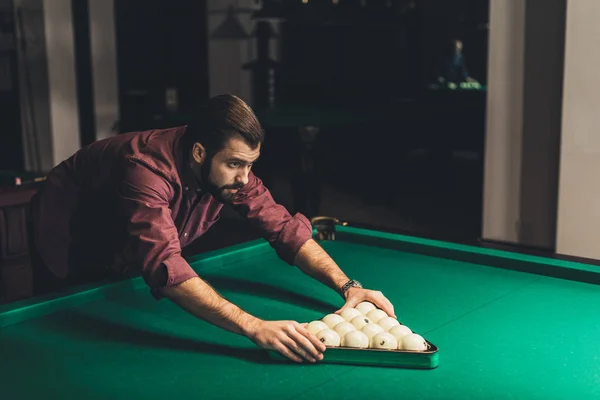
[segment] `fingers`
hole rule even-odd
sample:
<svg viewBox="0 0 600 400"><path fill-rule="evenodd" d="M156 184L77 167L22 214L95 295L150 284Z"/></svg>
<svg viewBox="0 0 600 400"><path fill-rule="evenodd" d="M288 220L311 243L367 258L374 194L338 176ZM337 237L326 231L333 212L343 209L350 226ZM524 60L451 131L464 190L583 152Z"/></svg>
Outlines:
<svg viewBox="0 0 600 400"><path fill-rule="evenodd" d="M322 357L322 352L326 351L326 347L318 338L303 327L301 326L298 330L298 332L304 336L312 345L316 350L316 354L317 358Z"/></svg>
<svg viewBox="0 0 600 400"><path fill-rule="evenodd" d="M302 363L303 359L290 350L285 344L281 343L279 343L279 344L275 346L275 349L281 353L281 354L290 359L298 363Z"/></svg>
<svg viewBox="0 0 600 400"><path fill-rule="evenodd" d="M301 324L291 321L287 321L282 327L278 339L278 344L276 348L287 357L297 362L307 361L313 363L324 358L322 352L326 349L325 345L322 343Z"/></svg>
<svg viewBox="0 0 600 400"><path fill-rule="evenodd" d="M390 316L397 319L397 317L395 314L395 312L394 307L390 301L386 299L386 300L388 311L386 311Z"/></svg>
<svg viewBox="0 0 600 400"><path fill-rule="evenodd" d="M394 308L392 304L384 297L381 299L377 299L379 300L376 305L390 316L396 318L396 316L394 312Z"/></svg>
<svg viewBox="0 0 600 400"><path fill-rule="evenodd" d="M382 293L382 309L390 316L394 318L397 318L395 314L394 308L391 302L385 297L384 297Z"/></svg>
<svg viewBox="0 0 600 400"><path fill-rule="evenodd" d="M313 362L322 359L322 352L325 351L325 347L315 336L311 334L299 325L289 332L289 336L294 342L295 348L292 349L298 354L302 356L306 359Z"/></svg>
<svg viewBox="0 0 600 400"><path fill-rule="evenodd" d="M371 302L388 314L390 317L397 318L395 314L394 308L391 302L385 297L381 291L362 290L360 291L356 291L348 296L346 302L342 308L334 313L339 314L345 309L350 307L354 307L362 301L367 301Z"/></svg>
<svg viewBox="0 0 600 400"><path fill-rule="evenodd" d="M318 360L311 353L310 351L306 350L303 346L298 343L291 337L287 337L281 340L282 344L286 346L291 352L301 360L300 362L305 360L312 363L316 362Z"/></svg>
<svg viewBox="0 0 600 400"><path fill-rule="evenodd" d="M384 293L377 291L379 292L373 292L373 296L372 296L371 300L374 304L385 312L390 316L394 318L396 318L396 317L392 303L382 294Z"/></svg>
<svg viewBox="0 0 600 400"><path fill-rule="evenodd" d="M322 354L326 349L326 346L318 340L316 336L310 333L307 329L307 323L301 324L294 321L266 321L262 326L258 333L251 338L255 343L264 348L276 350L287 358L296 362L308 361L313 363L324 358Z"/></svg>
<svg viewBox="0 0 600 400"><path fill-rule="evenodd" d="M345 305L334 313L338 314L342 313L341 312L347 308L353 308L360 303L363 299L363 297L351 296L349 296L346 300Z"/></svg>

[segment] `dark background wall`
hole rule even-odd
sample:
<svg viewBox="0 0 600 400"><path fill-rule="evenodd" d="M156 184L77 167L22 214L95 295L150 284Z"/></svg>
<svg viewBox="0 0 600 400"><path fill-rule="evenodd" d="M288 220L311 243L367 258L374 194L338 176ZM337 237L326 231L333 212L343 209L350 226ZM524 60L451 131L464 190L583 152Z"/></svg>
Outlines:
<svg viewBox="0 0 600 400"><path fill-rule="evenodd" d="M166 92L168 88L175 88L179 103L179 110L183 112L188 111L193 103L205 100L208 96L207 37L206 0L179 0L175 1L153 0L143 1L117 1L115 9L116 16L119 99L121 111L121 131L156 127L161 124L154 117L166 113Z"/></svg>

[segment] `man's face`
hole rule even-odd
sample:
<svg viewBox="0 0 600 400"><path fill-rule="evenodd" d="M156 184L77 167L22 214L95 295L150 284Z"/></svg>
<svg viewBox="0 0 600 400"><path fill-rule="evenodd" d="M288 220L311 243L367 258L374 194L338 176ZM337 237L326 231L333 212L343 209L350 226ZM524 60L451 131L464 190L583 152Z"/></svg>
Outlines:
<svg viewBox="0 0 600 400"><path fill-rule="evenodd" d="M224 203L229 203L233 201L239 189L248 183L248 176L253 164L258 158L260 154L260 144L257 148L253 149L239 136L235 136L228 141L223 149L218 152L210 159L203 158L199 168L195 168L201 179L203 186L218 200Z"/></svg>

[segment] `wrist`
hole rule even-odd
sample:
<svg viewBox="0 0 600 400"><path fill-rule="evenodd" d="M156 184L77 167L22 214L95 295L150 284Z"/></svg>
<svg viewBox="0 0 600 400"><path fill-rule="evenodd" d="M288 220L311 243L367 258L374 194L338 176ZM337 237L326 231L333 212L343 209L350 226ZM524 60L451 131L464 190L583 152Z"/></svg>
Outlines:
<svg viewBox="0 0 600 400"><path fill-rule="evenodd" d="M355 280L351 279L345 282L340 288L339 292L343 298L347 298L352 289L362 289L363 287L361 283Z"/></svg>
<svg viewBox="0 0 600 400"><path fill-rule="evenodd" d="M248 315L248 320L243 322L240 327L242 335L252 339L255 337L260 328L260 326L264 321L258 318Z"/></svg>

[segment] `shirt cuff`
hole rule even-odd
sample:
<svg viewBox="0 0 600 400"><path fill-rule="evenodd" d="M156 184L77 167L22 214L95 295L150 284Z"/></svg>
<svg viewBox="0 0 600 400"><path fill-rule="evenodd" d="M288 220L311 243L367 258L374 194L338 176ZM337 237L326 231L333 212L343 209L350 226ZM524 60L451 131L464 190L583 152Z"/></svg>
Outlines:
<svg viewBox="0 0 600 400"><path fill-rule="evenodd" d="M288 221L280 232L275 243L271 243L279 257L290 265L294 265L294 261L297 254L300 249L308 240L312 238L312 226L309 220L304 215L297 213Z"/></svg>
<svg viewBox="0 0 600 400"><path fill-rule="evenodd" d="M166 283L163 285L167 287L177 285L190 279L198 276L198 275L181 255L177 254L170 257L168 259L164 260L162 264L166 270L167 275L166 278ZM163 297L160 291L161 283L156 282L155 278L151 285L151 294L158 300Z"/></svg>

